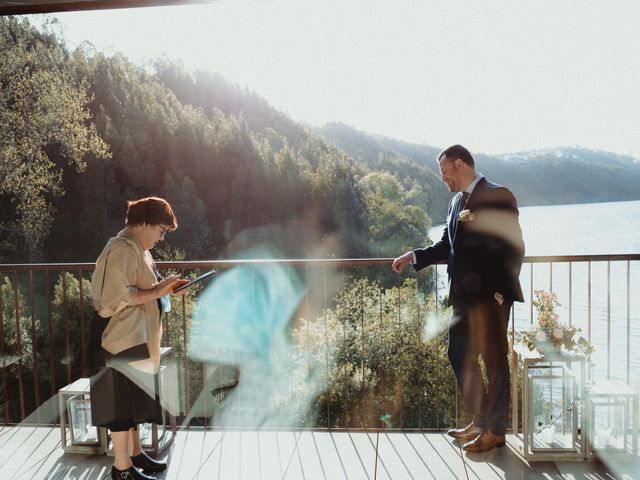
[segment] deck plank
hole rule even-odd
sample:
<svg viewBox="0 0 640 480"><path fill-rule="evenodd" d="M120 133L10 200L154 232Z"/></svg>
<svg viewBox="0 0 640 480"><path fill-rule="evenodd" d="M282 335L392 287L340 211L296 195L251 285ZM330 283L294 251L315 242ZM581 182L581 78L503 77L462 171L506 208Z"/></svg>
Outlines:
<svg viewBox="0 0 640 480"><path fill-rule="evenodd" d="M439 433L399 433L393 435L392 439L402 450L400 451L405 462L410 466L415 478L452 479L465 478L464 463L458 447L450 442L446 435Z"/></svg>
<svg viewBox="0 0 640 480"><path fill-rule="evenodd" d="M440 432L380 432L379 436L374 432L322 431L272 431L206 430L193 428L179 431L163 457L169 464L167 471L157 475L158 480L196 479L205 480L345 480L422 479L466 479L477 480L510 479L544 480L628 479L637 478L640 465L638 460L628 463L562 462L527 462L518 453L511 438L508 446L482 454L463 453L455 440ZM60 433L57 427L29 426L0 427L0 477L13 479L100 480L108 475L114 458L100 455L65 454L60 447ZM376 457L376 436L378 441L378 452Z"/></svg>

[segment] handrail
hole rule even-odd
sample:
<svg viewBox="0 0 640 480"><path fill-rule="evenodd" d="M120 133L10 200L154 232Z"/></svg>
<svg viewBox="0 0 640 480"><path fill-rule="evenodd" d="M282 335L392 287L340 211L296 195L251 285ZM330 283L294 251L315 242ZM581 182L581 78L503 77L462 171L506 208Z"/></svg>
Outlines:
<svg viewBox="0 0 640 480"><path fill-rule="evenodd" d="M331 266L345 266L349 267L362 266L377 266L391 264L395 258L354 258L324 259L245 259L174 261L156 261L157 266L164 268L174 268L190 269L207 267L224 269L239 265L270 264L274 263L290 265ZM627 254L561 255L549 256L528 256L524 257L524 263L558 263L581 262L632 261L640 260L640 253L629 253ZM95 267L95 263L89 262L76 262L74 263L0 264L0 271L18 271L71 270L91 270ZM445 261L437 263L444 265Z"/></svg>
<svg viewBox="0 0 640 480"><path fill-rule="evenodd" d="M362 258L360 259L240 259L218 260L186 261L156 261L156 266L164 268L180 268L184 269L203 268L207 267L223 269L241 265L276 264L322 266L374 266L391 264L394 258ZM0 271L31 271L54 270L91 270L95 267L95 263L87 262L80 263L60 263L14 264L0 264Z"/></svg>

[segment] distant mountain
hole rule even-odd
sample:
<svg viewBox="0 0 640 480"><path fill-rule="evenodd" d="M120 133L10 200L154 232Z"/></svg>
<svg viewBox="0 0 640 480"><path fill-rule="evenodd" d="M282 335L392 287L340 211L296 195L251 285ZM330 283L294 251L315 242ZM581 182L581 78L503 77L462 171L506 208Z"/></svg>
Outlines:
<svg viewBox="0 0 640 480"><path fill-rule="evenodd" d="M632 157L575 147L567 147L496 155L474 154L477 169L493 181L509 187L515 194L521 206L636 200L640 199L640 161ZM377 135L371 135L340 123L330 123L320 128L319 132L360 163L365 163L371 170L387 170L394 174L406 187L414 180L426 186L429 196L428 213L435 222L442 221L451 194L440 181L435 157L441 148L409 143Z"/></svg>
<svg viewBox="0 0 640 480"><path fill-rule="evenodd" d="M498 154L494 154L495 157L510 161L543 159L552 157L563 158L571 157L577 159L591 160L595 162L601 162L604 158L608 161L616 162L620 161L623 163L635 163L640 165L640 159L629 156L621 155L606 151L589 149L581 147L574 146L572 147L559 147L509 153Z"/></svg>
<svg viewBox="0 0 640 480"><path fill-rule="evenodd" d="M640 162L632 157L606 152L574 147L568 147L488 156L478 154L477 159L481 171L498 182L509 186L517 196L521 205L540 205L586 203L634 200L640 199Z"/></svg>

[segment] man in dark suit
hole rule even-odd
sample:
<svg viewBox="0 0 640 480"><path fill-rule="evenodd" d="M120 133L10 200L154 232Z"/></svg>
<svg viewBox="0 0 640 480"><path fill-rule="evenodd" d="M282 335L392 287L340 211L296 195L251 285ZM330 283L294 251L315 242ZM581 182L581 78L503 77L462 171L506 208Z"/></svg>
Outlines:
<svg viewBox="0 0 640 480"><path fill-rule="evenodd" d="M507 335L510 309L514 301L524 301L518 278L524 254L524 245L518 219L517 203L512 193L506 188L488 181L480 174L476 173L474 160L470 152L462 145L454 145L440 152L437 158L442 180L452 192L458 192L449 205L446 224L441 240L430 247L410 251L395 259L392 268L396 273L411 263L418 270L446 259L449 282L448 304L453 307L449 328L448 354L465 406L473 416L473 422L465 428L449 430L450 435L464 442L463 449L472 452L482 452L505 445L505 432L508 419L509 384L508 345ZM486 386L478 356L482 357L488 382Z"/></svg>

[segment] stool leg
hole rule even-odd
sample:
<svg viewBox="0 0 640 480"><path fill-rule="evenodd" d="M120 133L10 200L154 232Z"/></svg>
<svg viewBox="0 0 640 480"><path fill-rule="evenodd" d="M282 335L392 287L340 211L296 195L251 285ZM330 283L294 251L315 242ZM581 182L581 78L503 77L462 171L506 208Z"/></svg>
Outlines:
<svg viewBox="0 0 640 480"><path fill-rule="evenodd" d="M153 422L151 427L152 433L152 449L154 454L157 454L159 451L158 427L155 423L154 424Z"/></svg>
<svg viewBox="0 0 640 480"><path fill-rule="evenodd" d="M65 403L63 398L64 394L59 392L58 395L59 411L60 417L61 439L61 445L64 451L67 446L66 437L66 421L64 403Z"/></svg>
<svg viewBox="0 0 640 480"><path fill-rule="evenodd" d="M170 415L170 423L171 427L172 435L175 436L177 432L177 426L176 417L172 415Z"/></svg>

